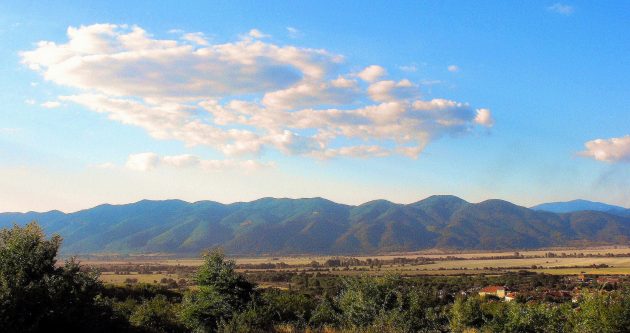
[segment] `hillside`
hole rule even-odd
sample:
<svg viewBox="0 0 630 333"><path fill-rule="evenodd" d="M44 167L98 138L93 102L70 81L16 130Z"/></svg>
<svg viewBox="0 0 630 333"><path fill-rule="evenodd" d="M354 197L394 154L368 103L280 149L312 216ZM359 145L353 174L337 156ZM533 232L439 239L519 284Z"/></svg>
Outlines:
<svg viewBox="0 0 630 333"><path fill-rule="evenodd" d="M63 252L67 254L94 253L170 253L195 255L206 248L221 246L230 254L343 254L417 250L431 248L497 250L592 244L626 244L630 238L630 218L596 211L583 211L568 213L554 213L525 208L503 200L489 200L479 203L469 203L454 196L434 196L408 205L377 200L354 206L340 204L322 198L290 199L263 198L255 201L225 204L209 201L190 203L178 200L154 201L145 200L127 205L104 205L68 214L59 211L0 214L0 228L37 220L47 233L59 233L64 239Z"/></svg>
<svg viewBox="0 0 630 333"><path fill-rule="evenodd" d="M593 211L604 212L615 215L626 217L630 217L630 209L618 206L597 202L579 199L565 202L554 202L537 205L530 208L535 210L552 212L557 213L568 213L582 211Z"/></svg>

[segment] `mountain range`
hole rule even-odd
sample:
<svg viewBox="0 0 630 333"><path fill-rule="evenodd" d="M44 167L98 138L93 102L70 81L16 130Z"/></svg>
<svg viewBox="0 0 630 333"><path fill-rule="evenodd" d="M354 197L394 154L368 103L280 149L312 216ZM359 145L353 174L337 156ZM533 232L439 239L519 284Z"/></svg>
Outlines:
<svg viewBox="0 0 630 333"><path fill-rule="evenodd" d="M580 199L564 202L558 202L546 203L531 207L532 209L557 213L565 213L579 211L585 211L587 210L604 212L615 215L630 217L630 209L618 206L585 200Z"/></svg>
<svg viewBox="0 0 630 333"><path fill-rule="evenodd" d="M630 217L592 210L557 212L544 211L558 206L538 206L532 209L495 199L473 204L454 196L443 195L430 197L412 204L397 204L381 199L355 206L336 203L322 198L288 199L264 198L249 202L226 204L211 201L187 202L179 200L150 201L146 200L124 205L103 205L72 213L64 213L59 211L18 213L0 213L0 228L37 220L47 234L57 233L63 237L62 254L112 253L169 253L181 255L197 255L205 249L221 245L228 254L365 254L426 249L495 250L612 244L627 244L630 239Z"/></svg>

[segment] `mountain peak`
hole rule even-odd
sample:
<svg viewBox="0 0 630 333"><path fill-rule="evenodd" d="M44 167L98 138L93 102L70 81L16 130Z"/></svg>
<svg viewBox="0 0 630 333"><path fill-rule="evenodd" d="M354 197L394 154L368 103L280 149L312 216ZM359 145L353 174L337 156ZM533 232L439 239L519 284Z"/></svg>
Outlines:
<svg viewBox="0 0 630 333"><path fill-rule="evenodd" d="M179 200L146 200L124 205L103 205L73 213L52 212L44 213L0 213L0 227L11 227L13 223L24 224L37 219L47 234L58 233L64 238L63 252L67 254L107 252L112 253L174 253L182 255L194 255L205 249L221 245L230 254L337 254L412 251L437 247L459 249L516 249L552 246L569 246L576 243L616 244L622 239L630 239L630 217L615 216L607 212L587 211L573 214L541 213L496 198L473 204L452 195L437 195L409 205L398 204L385 200L374 200L358 206L343 205L320 197L296 199L265 198L226 205L209 201L190 203Z"/></svg>
<svg viewBox="0 0 630 333"><path fill-rule="evenodd" d="M441 204L447 203L460 205L461 204L468 204L469 202L454 195L431 195L431 196L411 204L409 204L413 206L418 205L429 205L438 204L443 203Z"/></svg>
<svg viewBox="0 0 630 333"><path fill-rule="evenodd" d="M359 205L356 207L369 206L376 206L374 205L383 206L391 206L398 205L388 200L382 199L375 199L377 200L372 200Z"/></svg>
<svg viewBox="0 0 630 333"><path fill-rule="evenodd" d="M615 215L630 217L630 209L619 206L598 202L581 199L574 200L563 202L553 202L541 204L531 207L531 209L556 213L567 213L581 211L593 211L604 212Z"/></svg>

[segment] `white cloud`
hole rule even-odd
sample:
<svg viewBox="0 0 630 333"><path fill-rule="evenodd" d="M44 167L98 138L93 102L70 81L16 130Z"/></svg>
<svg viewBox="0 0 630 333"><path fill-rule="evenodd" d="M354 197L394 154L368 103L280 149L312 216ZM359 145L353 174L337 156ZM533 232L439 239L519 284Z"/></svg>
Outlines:
<svg viewBox="0 0 630 333"><path fill-rule="evenodd" d="M147 153L130 154L126 163L125 167L131 170L144 172L153 170L160 167L183 168L195 168L206 171L219 171L232 169L247 170L251 171L265 168L274 167L273 163L250 160L205 160L193 155L186 154L161 156L152 152L145 152ZM111 165L111 163L107 163L104 165Z"/></svg>
<svg viewBox="0 0 630 333"><path fill-rule="evenodd" d="M265 94L262 101L265 106L276 109L293 109L315 105L328 104L333 105L350 104L358 97L359 93L356 81L340 77L329 82L319 83L305 83L296 85L290 88Z"/></svg>
<svg viewBox="0 0 630 333"><path fill-rule="evenodd" d="M40 106L50 109L57 108L61 106L61 103L57 101L47 101L45 102L40 104Z"/></svg>
<svg viewBox="0 0 630 333"><path fill-rule="evenodd" d="M278 46L253 40L244 40L239 42L198 47L173 40L159 40L153 38L141 28L110 25L99 25L68 29L69 42L63 45L50 42L40 42L35 50L21 53L23 63L42 74L45 79L61 85L96 91L115 96L139 96L143 98L191 99L212 96L223 96L262 92L286 88L304 79L321 78L341 61L339 57L320 50Z"/></svg>
<svg viewBox="0 0 630 333"><path fill-rule="evenodd" d="M253 38L259 39L268 38L272 36L267 34L266 34L261 31L257 29L251 29L248 33L249 36Z"/></svg>
<svg viewBox="0 0 630 333"><path fill-rule="evenodd" d="M192 42L198 45L205 46L209 45L209 43L204 34L200 32L196 32L194 33L186 33L182 35L182 39Z"/></svg>
<svg viewBox="0 0 630 333"><path fill-rule="evenodd" d="M0 128L0 134L13 135L18 133L22 130L20 128L4 127L5 128Z"/></svg>
<svg viewBox="0 0 630 333"><path fill-rule="evenodd" d="M456 65L449 65L447 68L448 71L451 72L457 72L461 69Z"/></svg>
<svg viewBox="0 0 630 333"><path fill-rule="evenodd" d="M372 82L387 74L386 70L382 67L377 65L370 65L358 73L358 78L359 77L363 80L368 82Z"/></svg>
<svg viewBox="0 0 630 333"><path fill-rule="evenodd" d="M31 105L35 105L36 103L37 102L33 99L27 99L23 102L26 104Z"/></svg>
<svg viewBox="0 0 630 333"><path fill-rule="evenodd" d="M301 31L296 28L292 27L286 27L287 31L290 38L300 38L304 36L304 35Z"/></svg>
<svg viewBox="0 0 630 333"><path fill-rule="evenodd" d="M382 102L411 99L419 97L419 87L410 81L405 79L397 82L389 80L385 81L379 81L372 84L368 87L368 95L375 101Z"/></svg>
<svg viewBox="0 0 630 333"><path fill-rule="evenodd" d="M474 120L476 123L487 127L492 127L494 124L494 120L489 109L481 108L483 109L477 109L476 112L476 116Z"/></svg>
<svg viewBox="0 0 630 333"><path fill-rule="evenodd" d="M154 138L164 140L174 139L184 142L190 146L201 145L211 146L228 154L234 154L255 153L260 150L262 143L258 134L248 130L236 129L224 130L209 124L200 119L196 118L191 107L177 103L163 104L154 104L93 94L84 94L80 95L60 96L60 100L69 101L83 105L96 112L107 114L110 119L126 124L144 128Z"/></svg>
<svg viewBox="0 0 630 333"><path fill-rule="evenodd" d="M360 146L355 146L336 148L332 148L311 154L311 156L316 158L323 159L328 159L337 157L342 156L348 156L358 158L384 157L389 156L393 153L389 150L377 145L358 145Z"/></svg>
<svg viewBox="0 0 630 333"><path fill-rule="evenodd" d="M129 155L128 159L125 165L127 168L136 171L148 171L156 168L160 161L159 156L154 153L149 152L143 153Z"/></svg>
<svg viewBox="0 0 630 333"><path fill-rule="evenodd" d="M331 140L341 137L367 142L376 140L382 149L360 150L359 157L371 152L377 157L396 152L411 156L417 156L430 141L445 134L470 131L474 126L477 114L468 104L442 99L435 99L428 101L393 101L352 109L306 109L289 112L279 110L265 109L253 103L232 103L226 106L221 106L214 103L203 104L205 108L216 117L221 119L222 125L238 124L256 126L267 129L268 135L260 140L285 152L295 154L304 154L316 157L347 156L353 152L358 153L358 149L350 149L350 147L363 147L363 144L332 148ZM316 134L309 136L298 135L301 130L315 130ZM387 142L392 143L397 146L393 151L385 147Z"/></svg>
<svg viewBox="0 0 630 333"><path fill-rule="evenodd" d="M341 72L343 57L324 50L277 45L250 38L227 43L202 45L198 42L191 43L185 32L178 32L179 39L158 39L136 26L100 24L68 29L68 40L64 43L41 41L34 50L21 52L22 62L51 82L75 90L71 94L57 97L60 102L77 104L123 124L143 128L152 137L159 140L177 140L189 146L205 146L214 148L227 156L249 155L253 158L267 149L276 149L286 154L312 156L318 158L341 156L383 156L396 153L416 157L430 141L447 134L470 131L477 125L492 125L490 111L477 111L465 103L441 99L421 100L418 85L408 80L378 80L387 73L383 67L372 65L357 74ZM130 157L129 167L147 171L159 165L219 165L226 162L203 162L192 156L162 157L150 155ZM369 83L359 82L357 77Z"/></svg>
<svg viewBox="0 0 630 333"><path fill-rule="evenodd" d="M574 7L565 4L559 3L555 3L552 5L547 7L547 11L548 10L555 13L567 16L573 14L574 10Z"/></svg>
<svg viewBox="0 0 630 333"><path fill-rule="evenodd" d="M586 150L579 153L582 156L592 158L599 161L610 162L630 162L630 134L622 137L606 139L597 139L586 142L585 145Z"/></svg>

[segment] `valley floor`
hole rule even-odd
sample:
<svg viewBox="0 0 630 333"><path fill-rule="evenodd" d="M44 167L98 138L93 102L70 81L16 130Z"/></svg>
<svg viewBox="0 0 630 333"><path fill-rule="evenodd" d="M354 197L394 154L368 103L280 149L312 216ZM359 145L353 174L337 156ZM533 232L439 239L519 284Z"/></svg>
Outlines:
<svg viewBox="0 0 630 333"><path fill-rule="evenodd" d="M236 257L237 271L249 274L254 274L266 272L309 273L338 276L399 274L403 276L470 275L498 275L513 271L527 271L557 275L574 275L583 274L606 275L630 275L630 247L617 247L537 250L513 252L450 252L428 251L408 253L394 253L370 256L276 256ZM137 256L128 256L86 257L81 260L82 264L100 270L102 282L114 284L175 282L181 284L188 283L192 272L202 263L202 259L172 258L165 256Z"/></svg>

